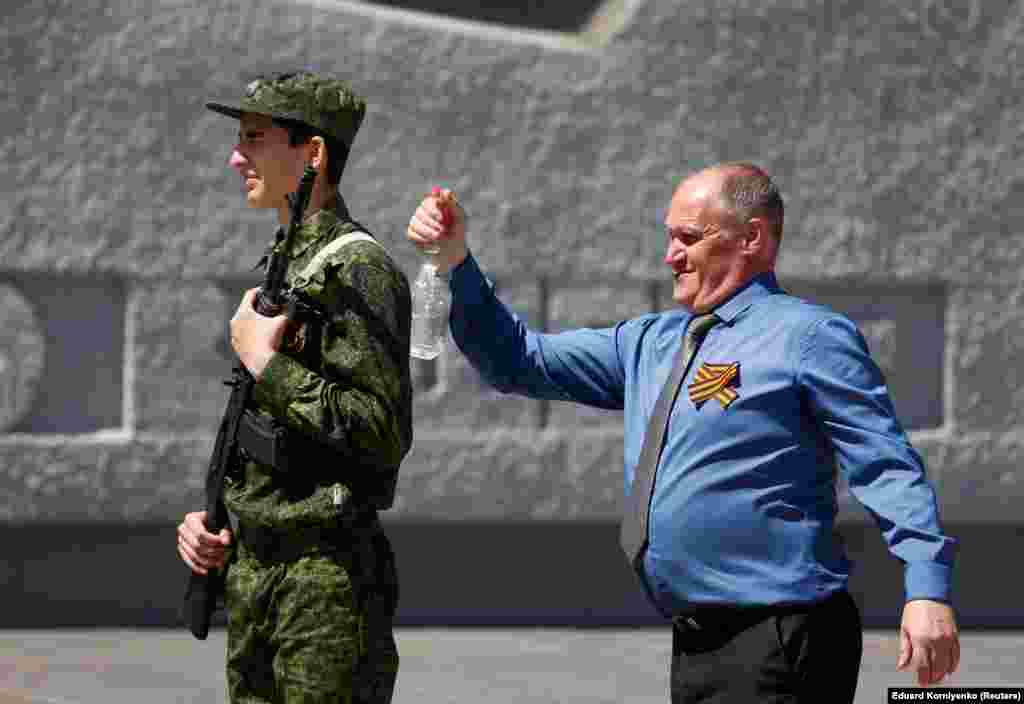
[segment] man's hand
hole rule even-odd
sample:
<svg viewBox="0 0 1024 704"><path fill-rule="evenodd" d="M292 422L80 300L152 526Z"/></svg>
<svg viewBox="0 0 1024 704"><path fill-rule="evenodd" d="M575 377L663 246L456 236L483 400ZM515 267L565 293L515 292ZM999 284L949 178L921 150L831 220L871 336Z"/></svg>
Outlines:
<svg viewBox="0 0 1024 704"><path fill-rule="evenodd" d="M424 198L412 217L407 232L407 238L421 248L440 248L436 258L440 272L446 272L460 265L469 253L466 241L466 227L467 217L463 208L455 199L451 190L443 190L435 188L432 194Z"/></svg>
<svg viewBox="0 0 1024 704"><path fill-rule="evenodd" d="M259 289L254 288L246 291L239 306L230 322L231 343L240 360L253 376L258 379L274 354L280 347L290 320L284 315L265 317L256 312L253 306L255 296Z"/></svg>
<svg viewBox="0 0 1024 704"><path fill-rule="evenodd" d="M177 530L178 535L177 546L178 552L184 562L197 574L206 575L210 569L223 567L226 556L226 549L232 542L232 532L227 528L222 529L219 534L213 534L207 531L205 526L206 510L187 514Z"/></svg>
<svg viewBox="0 0 1024 704"><path fill-rule="evenodd" d="M946 675L954 673L959 666L960 656L959 636L953 609L945 603L921 599L907 602L904 607L900 632L900 653L896 669L916 671L919 686L925 686L940 683Z"/></svg>

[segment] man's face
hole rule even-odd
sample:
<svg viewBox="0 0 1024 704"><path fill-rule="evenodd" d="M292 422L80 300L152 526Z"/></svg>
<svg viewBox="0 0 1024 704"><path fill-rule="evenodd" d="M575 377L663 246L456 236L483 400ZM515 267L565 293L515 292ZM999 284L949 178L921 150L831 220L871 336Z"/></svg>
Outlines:
<svg viewBox="0 0 1024 704"><path fill-rule="evenodd" d="M240 120L239 138L229 158L229 165L237 171L242 179L248 205L254 208L287 208L286 196L295 190L304 168L304 147L289 147L287 130L273 124L270 116L247 113L243 113Z"/></svg>
<svg viewBox="0 0 1024 704"><path fill-rule="evenodd" d="M665 262L671 269L674 283L672 300L694 312L701 313L711 310L734 292L742 282L740 240L731 219L721 211L716 202L718 183L714 175L698 174L682 182L673 196L665 221L668 241Z"/></svg>

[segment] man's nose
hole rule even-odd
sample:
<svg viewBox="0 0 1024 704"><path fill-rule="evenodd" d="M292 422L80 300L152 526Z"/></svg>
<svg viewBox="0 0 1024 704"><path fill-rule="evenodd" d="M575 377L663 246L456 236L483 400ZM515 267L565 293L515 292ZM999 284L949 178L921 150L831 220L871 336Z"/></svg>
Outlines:
<svg viewBox="0 0 1024 704"><path fill-rule="evenodd" d="M230 166L237 169L243 167L247 162L246 158L237 147L230 153L228 162Z"/></svg>
<svg viewBox="0 0 1024 704"><path fill-rule="evenodd" d="M668 244L664 259L664 263L671 266L676 261L680 258L685 250L685 248L673 241Z"/></svg>

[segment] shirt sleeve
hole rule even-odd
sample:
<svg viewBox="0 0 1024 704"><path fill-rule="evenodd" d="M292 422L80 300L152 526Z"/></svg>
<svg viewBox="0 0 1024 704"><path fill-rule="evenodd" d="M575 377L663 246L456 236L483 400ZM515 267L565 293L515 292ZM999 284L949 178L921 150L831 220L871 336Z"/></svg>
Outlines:
<svg viewBox="0 0 1024 704"><path fill-rule="evenodd" d="M319 355L275 353L254 388L255 403L292 429L306 435L348 457L360 471L374 471L396 479L397 467L411 446L411 383L409 370L410 294L407 280L377 244L359 243L346 246L343 252L329 259L301 291L321 304L328 318L321 328Z"/></svg>
<svg viewBox="0 0 1024 704"><path fill-rule="evenodd" d="M523 322L496 297L492 283L486 280L471 253L450 275L452 302L449 321L452 334L457 346L486 381L499 391L519 394L540 399L570 401L607 409L623 409L625 376L621 352L623 324L608 329L584 329L555 334L542 334L529 330Z"/></svg>
<svg viewBox="0 0 1024 704"><path fill-rule="evenodd" d="M896 416L882 373L869 354L865 341L852 321L840 316L821 318L810 326L801 340L798 380L805 391L817 423L835 454L836 461L853 494L878 523L890 552L905 564L905 600L928 599L949 602L956 540L944 534L940 526L935 492L925 473L922 459L910 443Z"/></svg>

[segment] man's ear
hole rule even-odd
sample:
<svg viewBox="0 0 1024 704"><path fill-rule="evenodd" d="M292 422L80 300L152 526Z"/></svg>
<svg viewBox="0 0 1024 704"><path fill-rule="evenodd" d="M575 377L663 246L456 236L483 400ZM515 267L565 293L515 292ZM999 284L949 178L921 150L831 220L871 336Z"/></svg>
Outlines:
<svg viewBox="0 0 1024 704"><path fill-rule="evenodd" d="M758 217L753 217L748 220L745 228L743 240L745 249L753 254L760 254L766 252L770 246L770 242L771 234L768 222L762 218Z"/></svg>
<svg viewBox="0 0 1024 704"><path fill-rule="evenodd" d="M327 172L328 155L325 142L321 136L313 136L310 140L309 144L308 161L319 175L325 175Z"/></svg>

